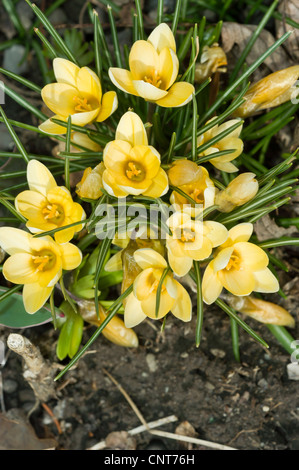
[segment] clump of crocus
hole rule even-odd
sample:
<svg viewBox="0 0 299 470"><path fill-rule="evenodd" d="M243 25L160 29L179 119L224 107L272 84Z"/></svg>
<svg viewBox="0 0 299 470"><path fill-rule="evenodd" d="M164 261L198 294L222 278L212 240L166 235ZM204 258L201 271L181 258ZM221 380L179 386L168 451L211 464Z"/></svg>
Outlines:
<svg viewBox="0 0 299 470"><path fill-rule="evenodd" d="M237 171L239 170L231 161L240 156L243 150L243 142L240 137L243 125L240 119L240 126L221 139L214 143L204 151L199 151L198 157L209 156L210 154L212 158L209 161L212 165L218 169L229 173ZM220 125L216 125L198 137L197 144L198 147L208 142L212 139L216 137L221 133L227 130L234 125L238 123L238 119L232 119ZM217 153L226 150L232 150L227 154L217 157ZM211 123L216 118L214 117L205 124Z"/></svg>
<svg viewBox="0 0 299 470"><path fill-rule="evenodd" d="M118 197L125 197L130 194L135 195L141 194L151 197L160 197L168 191L168 180L166 172L160 167L160 155L155 148L149 145L145 128L139 116L135 113L129 111L123 115L117 127L116 131L115 140L108 143L105 148L103 154L103 160L105 167L102 178L104 189L113 196Z"/></svg>
<svg viewBox="0 0 299 470"><path fill-rule="evenodd" d="M229 212L237 207L242 205L249 201L257 194L259 187L258 181L255 178L255 174L250 172L246 172L239 175L231 181L225 189L218 192L215 198L215 203L218 207L216 208L221 212Z"/></svg>
<svg viewBox="0 0 299 470"><path fill-rule="evenodd" d="M267 254L258 246L248 241L251 236L253 229L253 225L249 223L241 223L229 230L228 237L225 243L216 249L213 259L208 265L205 270L202 283L203 298L206 304L212 304L219 296L224 288L235 296L243 296L251 294L253 291L267 293L277 292L279 289L279 284L276 278L267 266L269 262Z"/></svg>
<svg viewBox="0 0 299 470"><path fill-rule="evenodd" d="M167 263L164 257L155 251L149 248L139 249L134 252L134 257L136 262L142 270L137 276L133 283L133 291L127 298L125 305L124 319L126 327L134 327L148 317L155 320L163 318L171 311L173 315L185 322L190 321L192 313L192 305L190 297L187 291L178 281L174 279L172 274L167 272L165 276L165 271L168 267ZM156 312L157 302L157 294L159 283L161 287L159 308Z"/></svg>
<svg viewBox="0 0 299 470"><path fill-rule="evenodd" d="M166 241L166 245L168 252L168 261L171 268L176 275L180 277L186 275L191 269L194 260L204 260L210 256L213 248L218 246L226 241L228 234L226 227L219 223L214 221L205 221L193 220L190 215L183 212L176 212L168 219L167 223L171 231L171 235L167 235Z"/></svg>
<svg viewBox="0 0 299 470"><path fill-rule="evenodd" d="M193 216L196 212L196 204L200 210L200 206L204 209L213 205L215 196L215 186L209 175L208 171L203 167L196 164L196 163L186 159L181 159L173 162L172 166L167 172L170 184L185 193L189 198L187 198L181 193L174 190L170 196L170 202L175 205L176 204L183 208L189 205ZM194 208L193 204L190 199L194 200Z"/></svg>
<svg viewBox="0 0 299 470"><path fill-rule="evenodd" d="M208 78L217 72L221 73L226 72L227 60L226 54L222 48L216 43L211 46L212 47L204 46L200 59L200 63L195 64L195 71L194 78L195 82L200 83L204 82Z"/></svg>
<svg viewBox="0 0 299 470"><path fill-rule="evenodd" d="M162 23L152 31L147 40L139 40L134 43L130 51L129 58L129 70L113 67L109 69L109 77L116 87L125 92L133 95L142 97L147 101L153 102L162 107L176 107L184 105L190 101L194 93L194 87L190 83L184 82L175 82L177 78L179 69L179 62L176 53L176 45L174 35L169 27L166 23Z"/></svg>
<svg viewBox="0 0 299 470"><path fill-rule="evenodd" d="M57 83L47 84L42 90L41 94L44 102L54 115L39 126L41 130L49 134L62 134L66 133L66 127L62 126L50 120L54 118L58 120L66 122L70 115L72 124L82 126L95 122L104 122L117 108L118 103L115 91L109 91L103 94L100 79L89 67L79 67L70 61L62 58L55 58L53 62L53 69Z"/></svg>
<svg viewBox="0 0 299 470"><path fill-rule="evenodd" d="M3 263L3 276L10 282L17 284L24 284L23 291L23 300L26 311L31 314L35 313L45 304L52 292L56 283L58 282L62 275L63 270L72 270L76 268L80 265L82 258L81 251L74 245L70 243L58 244L49 236L36 237L22 230L10 227L0 227L0 246L11 256Z"/></svg>
<svg viewBox="0 0 299 470"><path fill-rule="evenodd" d="M246 100L234 113L235 116L243 118L249 117L262 110L275 107L297 97L299 93L299 88L296 87L299 76L299 65L295 65L272 73L263 78L251 86L245 94L243 98Z"/></svg>
<svg viewBox="0 0 299 470"><path fill-rule="evenodd" d="M71 194L65 186L58 186L53 176L46 166L37 160L31 160L27 166L27 177L29 189L19 193L15 199L15 204L17 211L25 217L28 221L26 225L31 232L36 233L49 231L82 221L87 217L81 205L73 201ZM79 231L83 228L83 224L79 224L55 232L54 237L56 242L61 243L65 243L69 241L73 238L75 233Z"/></svg>
<svg viewBox="0 0 299 470"><path fill-rule="evenodd" d="M89 167L85 169L81 180L76 186L76 192L80 198L96 200L103 194L102 191L103 187L102 180L102 176L105 169L104 163L102 162L93 169Z"/></svg>
<svg viewBox="0 0 299 470"><path fill-rule="evenodd" d="M249 316L262 323L269 324L291 327L292 329L295 325L295 320L287 310L281 306L268 301L256 298L252 296L236 297L237 296L228 295L226 299L230 306L239 312Z"/></svg>

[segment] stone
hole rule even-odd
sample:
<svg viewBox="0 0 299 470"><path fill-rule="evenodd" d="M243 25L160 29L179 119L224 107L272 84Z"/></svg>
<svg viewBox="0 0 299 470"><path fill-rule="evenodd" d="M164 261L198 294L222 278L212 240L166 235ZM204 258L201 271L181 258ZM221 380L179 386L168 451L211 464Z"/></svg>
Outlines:
<svg viewBox="0 0 299 470"><path fill-rule="evenodd" d="M25 74L28 70L28 63L25 56L26 52L26 47L20 44L15 44L10 47L5 49L4 54L2 67L7 70L16 74L21 75Z"/></svg>

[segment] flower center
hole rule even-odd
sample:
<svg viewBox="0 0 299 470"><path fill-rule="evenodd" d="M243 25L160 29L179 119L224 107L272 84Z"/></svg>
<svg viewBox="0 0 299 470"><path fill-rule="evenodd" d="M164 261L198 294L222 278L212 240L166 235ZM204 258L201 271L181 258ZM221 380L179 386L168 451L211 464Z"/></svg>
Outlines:
<svg viewBox="0 0 299 470"><path fill-rule="evenodd" d="M161 78L158 73L157 70L153 70L152 74L150 77L146 76L144 76L144 81L151 84L159 89L162 83L162 82Z"/></svg>
<svg viewBox="0 0 299 470"><path fill-rule="evenodd" d="M182 228L184 229L178 228L176 232L176 235L178 239L184 243L193 242L195 241L195 231L191 229L187 228Z"/></svg>
<svg viewBox="0 0 299 470"><path fill-rule="evenodd" d="M240 265L240 259L238 255L233 252L227 265L225 269L228 271L232 269L239 269Z"/></svg>
<svg viewBox="0 0 299 470"><path fill-rule="evenodd" d="M47 206L42 209L42 214L44 215L44 219L47 221L51 221L53 223L57 224L61 223L64 219L64 212L60 205L53 204L48 204Z"/></svg>
<svg viewBox="0 0 299 470"><path fill-rule="evenodd" d="M196 188L190 195L195 202L199 204L203 204L204 203L204 199L203 192L200 190Z"/></svg>
<svg viewBox="0 0 299 470"><path fill-rule="evenodd" d="M135 162L129 162L127 166L126 173L127 176L130 180L139 182L144 180L145 172L142 166L139 164Z"/></svg>
<svg viewBox="0 0 299 470"><path fill-rule="evenodd" d="M85 112L90 111L92 110L92 106L88 103L87 98L80 98L79 96L75 96L73 99L76 105L74 109L78 112Z"/></svg>
<svg viewBox="0 0 299 470"><path fill-rule="evenodd" d="M56 259L56 257L52 252L44 250L39 253L40 254L34 255L32 256L32 260L35 267L38 271L46 271L52 268L55 263Z"/></svg>

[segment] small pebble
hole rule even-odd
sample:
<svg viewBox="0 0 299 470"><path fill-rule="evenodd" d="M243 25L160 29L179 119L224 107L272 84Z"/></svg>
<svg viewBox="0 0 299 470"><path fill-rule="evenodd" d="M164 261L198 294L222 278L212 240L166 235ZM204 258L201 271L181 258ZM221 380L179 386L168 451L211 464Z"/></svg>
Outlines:
<svg viewBox="0 0 299 470"><path fill-rule="evenodd" d="M299 379L299 366L298 362L292 362L287 365L287 369L288 379L298 381Z"/></svg>
<svg viewBox="0 0 299 470"><path fill-rule="evenodd" d="M268 411L269 413L270 407L268 406L263 406L262 408L263 412L267 413Z"/></svg>
<svg viewBox="0 0 299 470"><path fill-rule="evenodd" d="M158 368L158 367L155 356L153 354L149 353L148 355L147 353L146 360L147 364L150 371L151 372L155 372Z"/></svg>

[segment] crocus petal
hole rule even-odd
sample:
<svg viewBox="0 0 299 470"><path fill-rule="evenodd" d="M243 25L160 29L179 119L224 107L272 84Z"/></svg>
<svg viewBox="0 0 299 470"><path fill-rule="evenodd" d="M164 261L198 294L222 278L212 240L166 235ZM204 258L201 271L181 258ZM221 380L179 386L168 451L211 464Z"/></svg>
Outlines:
<svg viewBox="0 0 299 470"><path fill-rule="evenodd" d="M55 135L61 135L66 133L66 127L60 125L53 122L52 120L53 118L59 120L66 121L66 118L62 116L56 115L49 119L45 121L39 125L39 129L44 132L48 134Z"/></svg>
<svg viewBox="0 0 299 470"><path fill-rule="evenodd" d="M32 235L20 229L15 228L11 227L0 227L0 245L4 251L11 255L18 253L31 253L31 249L30 242Z"/></svg>
<svg viewBox="0 0 299 470"><path fill-rule="evenodd" d="M152 76L153 70L158 70L159 61L157 52L153 46L149 42L142 40L137 40L133 45L130 51L129 58L129 67L132 74L133 80L144 80L145 77L151 78Z"/></svg>
<svg viewBox="0 0 299 470"><path fill-rule="evenodd" d="M169 48L163 48L159 56L159 75L162 81L162 88L166 90L174 83L177 77L179 69L179 62L177 57L173 50Z"/></svg>
<svg viewBox="0 0 299 470"><path fill-rule="evenodd" d="M167 193L168 189L169 189L167 173L161 168L160 169L158 173L154 178L152 183L149 187L143 194L145 196L156 198L156 197L160 197Z"/></svg>
<svg viewBox="0 0 299 470"><path fill-rule="evenodd" d="M269 293L273 293L278 291L279 289L279 283L277 279L274 275L270 270L271 269L267 268L266 269L259 271L253 273L255 280L255 284L254 291L258 292Z"/></svg>
<svg viewBox="0 0 299 470"><path fill-rule="evenodd" d="M192 267L193 262L192 258L185 256L187 257L181 257L175 256L169 249L168 254L168 261L171 268L175 274L179 277L185 276L190 270Z"/></svg>
<svg viewBox="0 0 299 470"><path fill-rule="evenodd" d="M102 89L100 80L98 76L88 67L84 66L84 67L80 68L77 75L76 86L81 96L88 98L91 97L97 99L100 104L102 97Z"/></svg>
<svg viewBox="0 0 299 470"><path fill-rule="evenodd" d="M122 198L127 196L128 192L121 190L116 183L112 175L108 170L105 170L102 177L102 181L104 189L112 196Z"/></svg>
<svg viewBox="0 0 299 470"><path fill-rule="evenodd" d="M66 117L75 112L75 102L74 100L78 94L78 91L73 87L65 83L55 83L46 85L42 90L41 95L43 100L47 106L53 113Z"/></svg>
<svg viewBox="0 0 299 470"><path fill-rule="evenodd" d="M37 282L32 284L28 284L24 285L23 292L23 299L25 310L30 314L36 313L45 304L52 292L53 287L41 287Z"/></svg>
<svg viewBox="0 0 299 470"><path fill-rule="evenodd" d="M78 267L80 264L82 260L82 254L79 248L71 243L66 243L62 245L61 244L60 248L62 264L62 268L65 270L72 270Z"/></svg>
<svg viewBox="0 0 299 470"><path fill-rule="evenodd" d="M156 104L163 107L179 107L184 105L191 101L195 90L193 85L189 83L185 82L175 82L168 91L167 95L164 97L156 100Z"/></svg>
<svg viewBox="0 0 299 470"><path fill-rule="evenodd" d="M147 41L151 43L155 50L159 53L161 52L163 48L167 47L172 49L175 53L176 51L176 44L174 36L169 26L165 23L160 23L151 33L148 38Z"/></svg>
<svg viewBox="0 0 299 470"><path fill-rule="evenodd" d="M138 95L146 100L156 102L154 101L160 100L167 96L167 91L161 89L149 83L142 80L133 80L133 84L136 91Z"/></svg>
<svg viewBox="0 0 299 470"><path fill-rule="evenodd" d="M146 316L142 310L141 306L141 302L138 301L135 297L133 293L131 293L127 298L124 314L124 322L126 327L128 328L132 328L134 327L143 321L146 317Z"/></svg>
<svg viewBox="0 0 299 470"><path fill-rule="evenodd" d="M37 160L30 160L27 166L27 179L30 190L39 192L46 197L49 191L57 186L56 182L52 174L47 167Z"/></svg>
<svg viewBox="0 0 299 470"><path fill-rule="evenodd" d="M234 250L234 247L230 246L229 247L221 249L217 254L214 259L213 262L213 268L215 273L225 268L227 265Z"/></svg>
<svg viewBox="0 0 299 470"><path fill-rule="evenodd" d="M230 162L215 162L213 158L210 162L214 167L222 171L229 173L233 173L239 171L239 168L232 163Z"/></svg>
<svg viewBox="0 0 299 470"><path fill-rule="evenodd" d="M42 194L36 191L26 190L17 195L15 199L15 206L18 211L26 218L37 222L38 223L44 223L45 221L41 211L46 206L47 202L47 198Z"/></svg>
<svg viewBox="0 0 299 470"><path fill-rule="evenodd" d="M162 293L161 291L159 309L157 317L155 313L156 309L156 300L157 294L153 293L149 295L145 299L141 301L141 307L143 312L150 318L154 319L158 319L162 318L172 309L174 304L177 300L170 296L165 289Z"/></svg>
<svg viewBox="0 0 299 470"><path fill-rule="evenodd" d="M70 227L63 230L60 230L54 233L54 238L57 244L64 244L68 242L74 237L75 231L75 227Z"/></svg>
<svg viewBox="0 0 299 470"><path fill-rule="evenodd" d="M109 77L113 84L122 91L131 94L138 96L138 94L134 87L132 74L130 71L124 69L118 68L113 68L113 67L108 70Z"/></svg>
<svg viewBox="0 0 299 470"><path fill-rule="evenodd" d="M103 95L99 113L96 120L98 122L102 122L104 121L112 115L117 108L118 106L118 102L117 95L114 91L111 91L107 92Z"/></svg>
<svg viewBox="0 0 299 470"><path fill-rule="evenodd" d="M179 282L175 281L177 284L177 298L174 305L171 310L174 316L183 321L186 322L190 321L192 316L192 304L190 296L187 291Z"/></svg>
<svg viewBox="0 0 299 470"><path fill-rule="evenodd" d="M136 250L133 255L136 262L142 269L145 269L151 267L160 268L164 269L167 267L167 263L163 256L154 250L150 248L143 248Z"/></svg>
<svg viewBox="0 0 299 470"><path fill-rule="evenodd" d="M72 124L80 126L84 126L91 123L92 122L96 119L99 113L100 109L101 108L96 108L96 109L89 111L85 112L81 112L73 114L72 113L71 120Z"/></svg>
<svg viewBox="0 0 299 470"><path fill-rule="evenodd" d="M133 284L133 291L136 298L140 301L145 299L148 297L149 293L152 289L153 282L155 281L155 277L154 273L156 272L157 273L154 268L150 267L149 268L143 269L136 277ZM162 274L159 271L158 274Z"/></svg>
<svg viewBox="0 0 299 470"><path fill-rule="evenodd" d="M264 250L252 243L248 242L239 242L234 244L234 250L238 255L240 257L241 263L244 267L244 270L248 268L253 271L259 271L267 267L269 261L267 255Z"/></svg>
<svg viewBox="0 0 299 470"><path fill-rule="evenodd" d="M203 276L202 283L202 287L203 299L205 303L209 305L216 301L221 293L223 287L221 283L218 278L217 273L214 272L213 265L212 261L206 268Z"/></svg>
<svg viewBox="0 0 299 470"><path fill-rule="evenodd" d="M232 270L234 269L228 271L224 270L218 272L218 277L224 288L233 294L238 296L248 295L254 290L256 282L255 283L255 278L252 272L247 270L246 271L238 270Z"/></svg>
<svg viewBox="0 0 299 470"><path fill-rule="evenodd" d="M5 262L3 266L3 274L6 279L16 284L23 284L28 283L37 282L39 277L38 272L34 266L32 259L32 255L28 253L16 253L8 258Z"/></svg>
<svg viewBox="0 0 299 470"><path fill-rule="evenodd" d="M120 140L115 140L108 143L105 147L103 154L103 161L106 168L113 173L118 174L116 173L122 174L123 172L124 165L127 161L132 148L129 142L124 141Z"/></svg>
<svg viewBox="0 0 299 470"><path fill-rule="evenodd" d="M143 123L140 117L135 112L127 111L121 118L118 124L115 135L115 140L121 140L129 142L132 147L139 145L148 145L148 140L146 131Z"/></svg>
<svg viewBox="0 0 299 470"><path fill-rule="evenodd" d="M234 243L248 241L252 234L253 230L253 224L245 222L237 225L230 229L228 233L228 242L230 242Z"/></svg>
<svg viewBox="0 0 299 470"><path fill-rule="evenodd" d="M220 223L213 221L205 221L203 222L204 226L208 228L208 232L206 236L207 236L212 243L213 248L214 247L219 246L225 242L228 236L228 231L224 225Z"/></svg>
<svg viewBox="0 0 299 470"><path fill-rule="evenodd" d="M62 83L68 84L74 87L76 86L76 78L80 68L72 62L68 60L61 58L55 58L53 61L53 68L55 77L57 81L57 82Z"/></svg>
<svg viewBox="0 0 299 470"><path fill-rule="evenodd" d="M229 137L239 137L240 133L241 133L243 124L241 119L232 119L218 126L217 130L217 134L219 134L224 131L228 129L239 122L240 124L240 126L238 127L229 134Z"/></svg>

